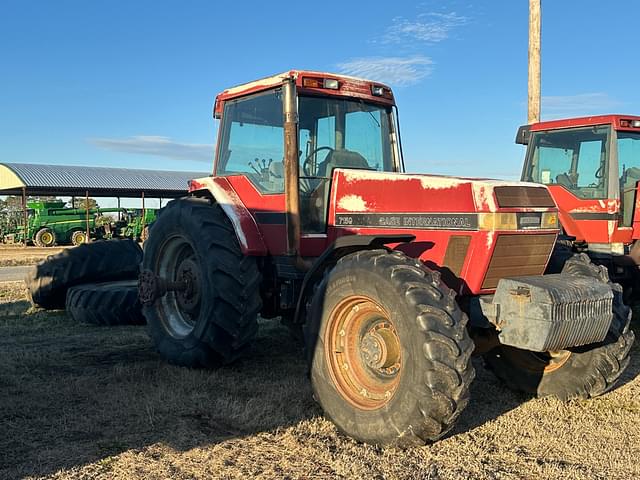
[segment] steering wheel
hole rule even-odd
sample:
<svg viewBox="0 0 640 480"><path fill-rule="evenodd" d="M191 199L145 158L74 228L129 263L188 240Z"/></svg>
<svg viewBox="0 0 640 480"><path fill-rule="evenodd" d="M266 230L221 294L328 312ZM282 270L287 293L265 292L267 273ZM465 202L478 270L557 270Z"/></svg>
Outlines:
<svg viewBox="0 0 640 480"><path fill-rule="evenodd" d="M305 175L309 177L313 176L311 171L310 173L311 158L318 152L324 150L328 150L333 153L334 149L331 147L326 146L322 146L315 149L311 152L309 154L305 159L303 163L303 171Z"/></svg>

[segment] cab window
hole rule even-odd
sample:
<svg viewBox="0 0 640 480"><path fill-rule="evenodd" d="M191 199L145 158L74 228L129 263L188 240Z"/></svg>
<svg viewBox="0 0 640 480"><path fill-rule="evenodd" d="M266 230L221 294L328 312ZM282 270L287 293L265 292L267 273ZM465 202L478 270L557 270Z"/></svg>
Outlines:
<svg viewBox="0 0 640 480"><path fill-rule="evenodd" d="M260 190L265 193L284 193L284 171L283 167L284 151L284 134L281 90L277 89L265 93L225 102L220 146L218 152L217 175L244 175Z"/></svg>
<svg viewBox="0 0 640 480"><path fill-rule="evenodd" d="M531 138L527 161L526 180L551 185L561 185L578 197L588 199L603 199L608 197L608 172L609 142L611 131L609 126L580 128L544 132L534 132Z"/></svg>

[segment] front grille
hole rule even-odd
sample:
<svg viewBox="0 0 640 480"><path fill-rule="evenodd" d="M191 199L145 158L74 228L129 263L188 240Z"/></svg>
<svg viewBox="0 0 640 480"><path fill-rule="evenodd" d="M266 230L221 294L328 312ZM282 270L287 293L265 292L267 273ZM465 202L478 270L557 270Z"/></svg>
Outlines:
<svg viewBox="0 0 640 480"><path fill-rule="evenodd" d="M495 196L499 207L504 208L529 207L554 207L555 203L548 190L544 187L503 186L494 187Z"/></svg>
<svg viewBox="0 0 640 480"><path fill-rule="evenodd" d="M549 257L555 243L556 234L542 234L538 235L532 234L503 234L498 236L492 257L481 288L486 289L494 289L501 278L520 276L531 276L543 274Z"/></svg>

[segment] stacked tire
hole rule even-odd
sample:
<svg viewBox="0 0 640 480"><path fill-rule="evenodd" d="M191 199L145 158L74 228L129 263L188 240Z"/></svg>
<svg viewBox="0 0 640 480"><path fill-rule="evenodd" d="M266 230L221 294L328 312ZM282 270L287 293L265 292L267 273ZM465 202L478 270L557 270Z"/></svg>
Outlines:
<svg viewBox="0 0 640 480"><path fill-rule="evenodd" d="M77 285L69 290L66 297L66 310L73 319L81 322L107 326L118 325L140 325L145 323L142 315L141 306L138 300L137 280L123 280L123 281Z"/></svg>
<svg viewBox="0 0 640 480"><path fill-rule="evenodd" d="M142 250L136 242L129 240L109 240L80 245L49 257L32 268L27 276L26 281L32 303L44 309L66 309L73 319L82 322L106 325L137 324L144 323L139 302L137 300L137 279L142 258Z"/></svg>

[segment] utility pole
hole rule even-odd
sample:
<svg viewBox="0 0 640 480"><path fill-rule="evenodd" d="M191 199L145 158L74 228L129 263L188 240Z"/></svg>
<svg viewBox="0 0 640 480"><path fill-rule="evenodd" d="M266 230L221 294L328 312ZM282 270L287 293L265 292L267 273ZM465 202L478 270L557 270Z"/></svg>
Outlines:
<svg viewBox="0 0 640 480"><path fill-rule="evenodd" d="M541 81L540 68L541 63L540 59L541 33L541 0L529 0L529 38L528 61L528 124L536 123L540 121L540 110L541 94L540 85Z"/></svg>

